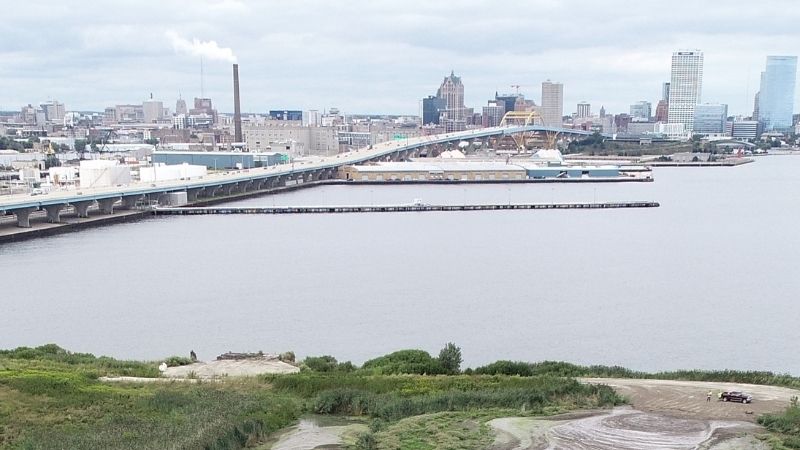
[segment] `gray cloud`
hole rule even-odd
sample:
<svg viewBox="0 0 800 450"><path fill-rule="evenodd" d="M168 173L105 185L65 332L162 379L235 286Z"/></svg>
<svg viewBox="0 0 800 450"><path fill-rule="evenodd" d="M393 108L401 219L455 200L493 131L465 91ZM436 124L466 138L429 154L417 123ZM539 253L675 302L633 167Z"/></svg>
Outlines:
<svg viewBox="0 0 800 450"><path fill-rule="evenodd" d="M535 0L435 2L419 0L338 1L307 0L302 2L226 0L169 1L131 0L107 1L65 1L15 2L7 7L0 49L0 109L17 109L20 105L57 97L71 109L101 109L108 105L141 101L152 92L171 106L180 91L186 99L199 95L199 54L205 52L205 89L222 111L232 110L230 63L235 56L240 64L244 110L261 112L271 108L322 108L336 106L347 112L418 113L419 99L435 92L443 76L453 69L464 79L467 103L479 109L496 91L512 91L511 84L523 85L522 91L538 101L541 81L552 79L565 83L565 111L572 111L579 100L617 112L626 111L629 104L639 100L658 101L661 82L668 80L671 51L681 48L699 48L705 51L704 101L729 102L731 113L749 113L766 54L800 54L800 11L793 0L761 1L673 1L668 4L637 1Z"/></svg>

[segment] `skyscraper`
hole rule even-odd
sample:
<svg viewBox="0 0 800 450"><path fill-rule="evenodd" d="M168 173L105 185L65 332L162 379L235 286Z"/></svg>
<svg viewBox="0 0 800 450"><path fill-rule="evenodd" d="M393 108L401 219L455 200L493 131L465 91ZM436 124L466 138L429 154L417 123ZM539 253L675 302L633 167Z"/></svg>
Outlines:
<svg viewBox="0 0 800 450"><path fill-rule="evenodd" d="M443 115L444 124L447 132L454 131L461 131L466 128L464 98L464 87L460 77L455 76L454 71L450 71L452 75L445 77L437 92L437 97L445 101L446 108Z"/></svg>
<svg viewBox="0 0 800 450"><path fill-rule="evenodd" d="M179 98L176 102L176 115L187 114L188 111L186 103L182 98Z"/></svg>
<svg viewBox="0 0 800 450"><path fill-rule="evenodd" d="M441 112L446 110L446 101L438 97L430 96L422 100L423 104L423 125L438 124L440 123L440 116Z"/></svg>
<svg viewBox="0 0 800 450"><path fill-rule="evenodd" d="M685 131L692 132L694 125L694 115L695 105L700 103L702 94L703 62L703 52L699 50L685 51L685 50L673 52L671 66L671 79L669 89L669 96L668 123L683 123Z"/></svg>
<svg viewBox="0 0 800 450"><path fill-rule="evenodd" d="M590 103L586 102L582 102L577 104L577 117L579 118L583 118L590 117L591 115L591 107Z"/></svg>
<svg viewBox="0 0 800 450"><path fill-rule="evenodd" d="M670 82L664 82L662 85L662 100L668 102L669 100L670 86Z"/></svg>
<svg viewBox="0 0 800 450"><path fill-rule="evenodd" d="M555 83L548 80L542 83L542 104L541 109L544 125L560 127L562 125L563 109L563 85L560 83Z"/></svg>
<svg viewBox="0 0 800 450"><path fill-rule="evenodd" d="M767 56L766 69L762 74L758 103L758 121L763 123L765 131L778 130L788 130L792 125L792 120L797 64L797 56Z"/></svg>

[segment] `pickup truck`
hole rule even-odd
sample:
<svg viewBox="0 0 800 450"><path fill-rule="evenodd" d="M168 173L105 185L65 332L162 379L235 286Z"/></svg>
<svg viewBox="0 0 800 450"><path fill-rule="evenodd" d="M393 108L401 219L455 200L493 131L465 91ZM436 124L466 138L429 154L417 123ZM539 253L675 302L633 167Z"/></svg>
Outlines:
<svg viewBox="0 0 800 450"><path fill-rule="evenodd" d="M752 402L752 396L746 393L739 391L727 391L720 394L720 398L722 401L729 402L727 401L740 402L746 404Z"/></svg>

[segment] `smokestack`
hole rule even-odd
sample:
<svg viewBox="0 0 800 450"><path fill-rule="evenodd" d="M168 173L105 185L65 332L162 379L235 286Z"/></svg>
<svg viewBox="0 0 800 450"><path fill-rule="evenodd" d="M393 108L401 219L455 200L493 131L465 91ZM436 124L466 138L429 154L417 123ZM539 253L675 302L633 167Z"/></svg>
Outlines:
<svg viewBox="0 0 800 450"><path fill-rule="evenodd" d="M241 123L240 97L239 90L239 85L238 64L233 64L233 76L234 98L234 115L235 137L235 142L239 143L243 141Z"/></svg>

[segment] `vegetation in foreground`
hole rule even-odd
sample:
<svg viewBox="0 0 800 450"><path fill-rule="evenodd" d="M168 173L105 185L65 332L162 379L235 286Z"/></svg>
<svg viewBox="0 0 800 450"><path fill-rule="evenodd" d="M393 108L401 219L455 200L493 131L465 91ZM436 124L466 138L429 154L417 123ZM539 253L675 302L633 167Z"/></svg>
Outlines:
<svg viewBox="0 0 800 450"><path fill-rule="evenodd" d="M67 351L54 345L0 351L0 448L19 449L73 448L138 449L174 448L232 449L255 445L277 430L293 424L304 414L356 417L369 424L369 431L357 437L354 449L427 448L463 449L484 447L493 438L486 422L492 418L516 415L548 415L575 409L610 407L624 402L610 387L580 384L574 377L584 376L726 381L800 387L799 378L766 372L688 371L648 374L617 367L576 365L558 362L531 363L500 361L475 369L461 370L461 350L450 343L435 357L421 350L403 350L369 360L360 368L349 362L341 363L331 356L309 357L300 363L301 373L293 375L273 375L216 382L100 383L99 376L158 376L157 362L124 361ZM796 403L783 414L766 415L759 421L771 431L776 449L800 448L800 414ZM186 358L170 357L170 364L186 364Z"/></svg>
<svg viewBox="0 0 800 450"><path fill-rule="evenodd" d="M770 442L775 450L794 449L800 449L800 405L797 397L793 397L790 406L783 412L779 414L766 414L758 418L758 422L775 435Z"/></svg>
<svg viewBox="0 0 800 450"><path fill-rule="evenodd" d="M501 414L548 414L576 408L593 408L617 405L623 400L606 386L585 386L573 379L555 376L516 377L501 375L459 375L460 349L449 344L436 359L421 351L401 351L373 360L363 368L338 363L331 357L306 360L302 374L224 380L220 382L102 383L100 376L157 376L157 363L125 361L70 352L53 345L0 352L0 448L21 449L69 448L74 449L141 449L182 448L231 449L254 445L271 433L294 423L304 413L363 417L374 430L359 437L357 446L376 449L383 442L403 442L420 439L432 446L453 423L473 423L477 418ZM465 442L483 442L489 434L482 421L462 432L454 424L453 433L473 436ZM432 414L438 419L419 422L428 427L440 426L436 433L414 434L411 418ZM432 367L439 375L426 375ZM454 414L437 416L446 411Z"/></svg>

